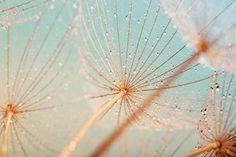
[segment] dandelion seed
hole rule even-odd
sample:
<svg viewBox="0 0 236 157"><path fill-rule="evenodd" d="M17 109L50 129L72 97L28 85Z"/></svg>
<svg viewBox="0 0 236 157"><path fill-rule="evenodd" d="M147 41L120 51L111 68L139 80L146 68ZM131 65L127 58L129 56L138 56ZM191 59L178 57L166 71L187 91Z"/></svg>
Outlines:
<svg viewBox="0 0 236 157"><path fill-rule="evenodd" d="M204 111L201 118L199 122L198 131L199 137L199 141L200 147L186 155L186 157L192 157L197 156L201 154L208 157L212 156L219 157L225 157L223 156L231 157L235 157L236 151L236 119L235 121L236 113L236 102L235 104L236 97L236 93L235 82L233 76L228 78L225 74L222 79L215 76L212 82L211 87L206 98L206 100L203 107L202 107ZM215 87L215 84L221 82L220 91L217 92L217 87ZM228 96L232 93L232 97Z"/></svg>
<svg viewBox="0 0 236 157"><path fill-rule="evenodd" d="M13 156L51 156L57 153L59 145L55 144L55 141L62 143L60 139L67 138L61 131L66 131L61 129L63 123L70 127L63 118L66 114L61 114L63 105L64 106L77 102L71 99L70 95L66 94L65 89L65 84L70 84L71 71L70 69L74 62L71 58L75 57L70 47L70 43L68 39L71 33L68 25L72 25L73 21L72 18L63 21L63 27L59 22L59 17L66 14L64 7L66 2L59 2L55 3L57 9L46 12L30 22L22 24L7 26L5 30L1 29L0 71L1 71L0 80L0 133L0 157ZM19 6L25 8L27 4L23 4ZM56 29L60 26L60 32ZM47 16L49 13L54 16ZM28 3L33 3L33 1L28 1ZM55 40L55 34L58 34ZM50 26L48 30L46 26ZM55 133L55 128L58 133ZM66 119L71 119L67 117Z"/></svg>
<svg viewBox="0 0 236 157"><path fill-rule="evenodd" d="M173 45L174 41L178 40L177 31L172 28L170 24L170 20L166 18L156 1L151 0L139 3L131 0L126 2L93 0L82 3L79 9L79 15L81 15L79 22L79 39L78 43L81 56L81 64L83 74L92 86L90 92L91 94L96 93L90 98L101 98L100 101L103 106L99 108L97 112L87 121L78 133L63 150L60 157L67 157L75 148L77 144L87 132L92 125L114 107L118 108L118 123L126 117L131 115L133 111L139 108L140 102L144 100L146 96L160 87L162 82L170 77L177 68L184 63L174 59L181 54L187 53L186 45ZM191 124L192 120L185 114L192 110L187 107L178 106L180 112L176 113L176 105L171 104L171 98L161 101L157 101L153 102L153 108L145 111L143 116L133 116L136 122L144 127L161 130L162 129L168 129L181 128L185 126L192 126L187 124ZM209 78L209 75L201 79L190 81L186 83L179 82L172 86L164 87L167 89L172 89L200 82ZM184 71L179 71L174 77L182 73L191 73L193 67L198 67L199 64L195 64ZM146 7L142 11L138 10L140 4ZM93 13L89 8L93 3ZM136 19L141 19L139 25ZM167 49L173 47L171 52ZM176 66L169 66L174 63ZM121 3L123 7L120 7Z"/></svg>
<svg viewBox="0 0 236 157"><path fill-rule="evenodd" d="M199 58L199 62L208 66L214 69L221 70L233 73L236 73L236 65L232 61L236 59L236 43L235 39L236 27L236 21L233 15L235 12L234 8L236 7L235 0L216 2L213 0L199 0L195 1L177 0L161 0L163 7L174 23L184 39L191 47L195 48L195 51L201 53ZM221 6L220 8L217 6Z"/></svg>

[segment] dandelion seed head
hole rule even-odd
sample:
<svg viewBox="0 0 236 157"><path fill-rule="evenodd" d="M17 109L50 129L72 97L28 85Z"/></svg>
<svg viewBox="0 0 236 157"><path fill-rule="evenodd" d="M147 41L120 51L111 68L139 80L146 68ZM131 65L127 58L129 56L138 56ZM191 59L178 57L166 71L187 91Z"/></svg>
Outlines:
<svg viewBox="0 0 236 157"><path fill-rule="evenodd" d="M218 76L218 75L213 78L209 91L208 95L206 98L204 106L201 110L202 114L201 118L199 122L198 130L199 138L199 144L201 148L211 143L215 143L216 147L212 149L205 153L206 156L214 156L218 157L225 156L233 157L235 155L236 141L236 134L235 123L236 125L235 116L236 107L235 102L235 81L233 76L228 76L225 74ZM232 97L229 95L233 95Z"/></svg>
<svg viewBox="0 0 236 157"><path fill-rule="evenodd" d="M73 49L71 41L69 38L73 22L73 17L68 15L68 10L65 9L66 1L55 1L55 9L49 9L42 14L38 14L38 18L32 18L29 22L8 25L5 29L0 29L1 38L0 63L0 119L1 143L7 135L8 156L29 156L33 155L38 156L55 156L62 146L61 144L66 143L65 139L71 137L76 127L72 125L74 121L78 122L78 119L71 115L78 115L78 110L74 111L77 107L73 106L77 101L75 99L74 91L78 86L71 88L65 88L67 84L72 87L72 80L75 79L72 68L76 62L77 51ZM47 5L45 1L39 1L27 1L29 5L35 2L45 2L44 7ZM22 7L30 7L22 2ZM65 131L65 128L69 129L71 131ZM5 2L0 2L0 6ZM64 134L66 132L71 135Z"/></svg>
<svg viewBox="0 0 236 157"><path fill-rule="evenodd" d="M81 8L78 14L83 13L79 21L78 36L78 48L80 52L79 62L81 66L81 72L87 81L86 88L89 88L88 92L91 96L91 102L98 104L104 104L110 100L119 93L123 93L121 99L117 101L115 106L118 110L116 114L119 121L129 115L138 108L141 101L154 90L158 89L166 79L172 75L175 70L179 67L185 55L189 53L185 45L179 42L179 36L170 23L170 21L163 12L158 1L151 0L138 2L134 1L110 1L90 0L82 3ZM190 111L187 106L183 108L177 103L174 94L167 99L168 96L155 102L156 105L145 113L143 117L137 117L137 122L148 128L154 126L153 128L172 128L186 126L187 121L185 121L185 112ZM194 66L186 70L186 75L197 69L201 67ZM177 123L173 124L173 120L183 115L184 118ZM177 81L176 86L182 83L179 79L180 82ZM179 112L176 114L171 114L176 112L177 108ZM160 113L155 115L155 111ZM93 6L92 11L90 6ZM98 97L100 100L96 101Z"/></svg>
<svg viewBox="0 0 236 157"><path fill-rule="evenodd" d="M235 50L235 26L236 22L232 15L235 14L235 9L236 4L234 0L224 1L204 0L192 1L162 0L161 3L166 12L170 17L185 41L191 47L195 49L195 51L200 53L199 62L215 70L221 70L229 72L234 73L236 72L236 65L228 64L228 63L233 61L236 57Z"/></svg>

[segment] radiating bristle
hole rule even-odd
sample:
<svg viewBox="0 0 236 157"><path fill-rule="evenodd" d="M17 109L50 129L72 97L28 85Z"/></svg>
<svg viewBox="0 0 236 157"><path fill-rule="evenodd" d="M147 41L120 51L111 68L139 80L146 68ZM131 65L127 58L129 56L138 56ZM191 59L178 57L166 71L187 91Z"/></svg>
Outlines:
<svg viewBox="0 0 236 157"><path fill-rule="evenodd" d="M10 0L6 1L0 1L0 28L5 28L13 24L17 24L25 22L31 19L37 18L53 5L53 1L51 0L29 0L17 1Z"/></svg>
<svg viewBox="0 0 236 157"><path fill-rule="evenodd" d="M214 69L226 71L232 73L236 73L236 67L235 63L227 64L236 58L235 40L236 20L232 15L235 14L236 1L234 0L214 1L216 0L195 0L191 1L185 0L177 1L179 0L161 0L162 5L166 12L172 20L174 25L175 25L185 41L193 48L201 53L199 60L199 62L208 66Z"/></svg>
<svg viewBox="0 0 236 157"><path fill-rule="evenodd" d="M190 53L184 44L180 44L178 34L171 24L171 20L166 17L159 5L159 2L151 0L139 3L135 1L111 1L90 0L82 3L80 9L82 15L79 21L78 40L78 46L81 56L81 70L83 74L89 82L91 98L101 98L100 103L103 104L122 91L127 91L124 97L115 105L118 109L117 113L118 117L124 117L132 112L139 107L139 103L149 94L158 88L167 78L176 76L171 76L178 67L183 64L181 60ZM184 116L184 111L180 109L177 116L172 114L179 105L173 105L173 100L170 96L166 101L157 101L155 107L146 112L144 117L135 117L140 121L144 120L141 124L145 126L145 120L148 127L155 126L159 129L162 128L169 128L182 127L181 122L183 120L180 115ZM201 70L198 64L195 64L182 72L186 76L197 70ZM186 85L181 81L167 88L176 88ZM180 117L179 124L170 124L173 119ZM195 80L188 81L189 85L199 82ZM206 74L202 81L208 78ZM152 119L156 122L151 123ZM179 44L174 44L176 42Z"/></svg>
<svg viewBox="0 0 236 157"><path fill-rule="evenodd" d="M70 39L72 30L74 26L74 17L68 15L68 11L65 5L73 5L69 1L58 1L53 3L54 8L48 8L49 1L39 1L31 0L17 5L16 3L7 10L1 12L7 14L12 10L26 11L34 6L38 10L47 6L47 10L37 15L39 18L34 18L28 22L15 25L9 25L0 30L1 37L0 46L1 44L0 57L0 98L1 134L0 139L1 155L6 157L6 154L2 154L2 148L6 146L8 156L55 156L58 152L66 138L70 137L73 131L69 133L64 128L75 130L76 126L72 125L75 119L74 115L78 115L75 112L76 106L71 110L72 105L77 103L81 100L73 94L74 88L71 88L72 81L74 78L74 73L77 54L72 42ZM2 3L7 3L11 4L13 2L3 1L0 5L5 5ZM23 12L18 13L23 14Z"/></svg>
<svg viewBox="0 0 236 157"><path fill-rule="evenodd" d="M226 74L218 78L217 75L213 80L204 104L201 111L203 116L199 122L198 130L199 134L199 143L201 148L211 143L217 142L221 145L219 147L208 151L206 154L207 157L213 155L218 157L223 156L228 156L233 157L236 152L235 146L236 142L236 132L235 128L236 124L235 118L236 114L236 90L235 81L233 76L228 76Z"/></svg>

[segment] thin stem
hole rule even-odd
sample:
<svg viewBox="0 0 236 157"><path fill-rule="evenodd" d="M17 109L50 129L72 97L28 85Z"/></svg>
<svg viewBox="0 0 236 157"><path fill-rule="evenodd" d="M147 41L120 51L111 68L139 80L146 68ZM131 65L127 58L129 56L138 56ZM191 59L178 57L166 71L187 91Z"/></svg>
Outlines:
<svg viewBox="0 0 236 157"><path fill-rule="evenodd" d="M94 123L100 119L107 111L114 106L116 102L122 98L125 94L125 91L121 91L101 108L91 117L85 122L79 132L73 137L69 143L69 144L66 145L63 150L59 156L60 157L69 157L76 147L76 146L81 140L91 127Z"/></svg>
<svg viewBox="0 0 236 157"><path fill-rule="evenodd" d="M3 129L4 129L3 133L2 142L0 148L0 157L7 157L8 147L8 137L10 124L13 114L13 112L9 111L4 119L4 124Z"/></svg>
<svg viewBox="0 0 236 157"><path fill-rule="evenodd" d="M195 157L199 155L212 150L220 147L220 143L218 142L213 142L215 143L211 143L201 148L195 150L191 152L184 156L185 157Z"/></svg>
<svg viewBox="0 0 236 157"><path fill-rule="evenodd" d="M130 125L131 124L136 120L135 117L138 117L150 107L158 96L159 98L163 92L164 91L165 91L164 87L165 87L172 83L181 75L175 75L178 74L182 71L186 69L200 54L200 52L195 52L191 57L187 59L183 65L179 67L173 75L177 77L172 77L164 82L162 86L153 93L146 99L141 103L139 108L136 110L119 126L104 140L92 154L91 157L98 157L103 155L106 151L122 134L123 133L127 130Z"/></svg>

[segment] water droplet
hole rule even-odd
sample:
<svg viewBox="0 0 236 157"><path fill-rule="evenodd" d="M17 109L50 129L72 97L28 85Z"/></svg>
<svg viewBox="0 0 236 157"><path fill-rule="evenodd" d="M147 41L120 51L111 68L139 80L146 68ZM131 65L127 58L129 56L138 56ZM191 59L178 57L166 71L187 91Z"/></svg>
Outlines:
<svg viewBox="0 0 236 157"><path fill-rule="evenodd" d="M128 21L128 15L125 16L126 21Z"/></svg>
<svg viewBox="0 0 236 157"><path fill-rule="evenodd" d="M144 40L146 41L144 42L147 42L148 38L146 36Z"/></svg>
<svg viewBox="0 0 236 157"><path fill-rule="evenodd" d="M220 87L218 83L215 84L216 91L219 91L220 89Z"/></svg>
<svg viewBox="0 0 236 157"><path fill-rule="evenodd" d="M138 20L137 23L140 24L140 20Z"/></svg>

